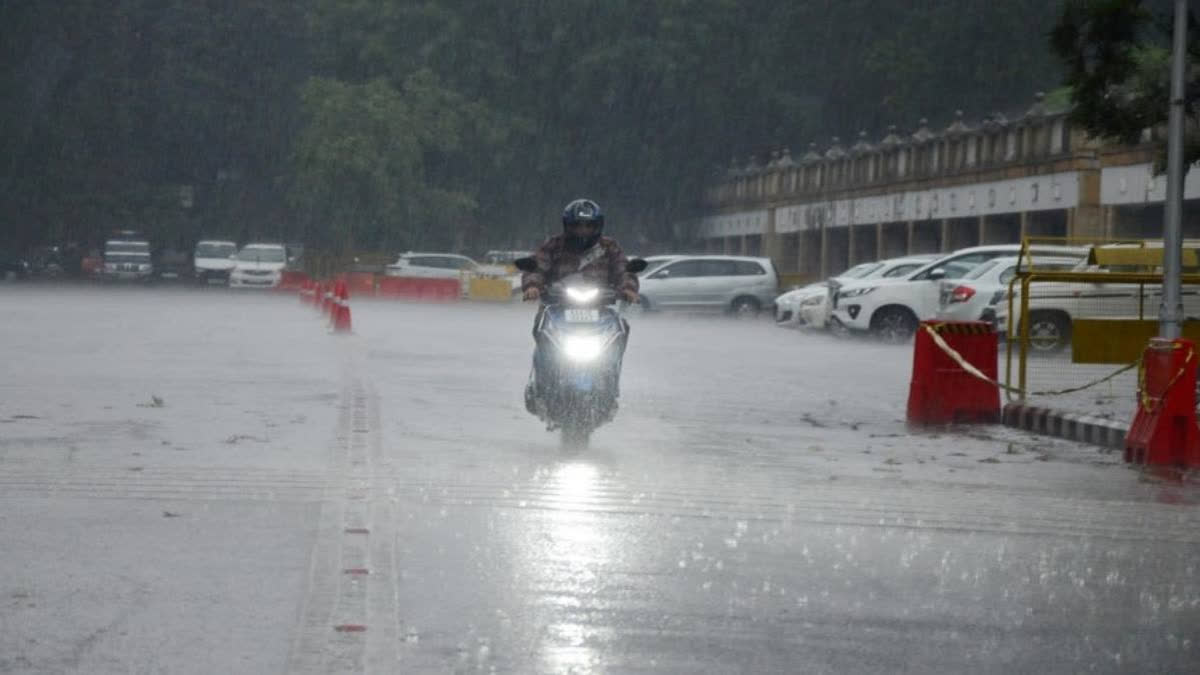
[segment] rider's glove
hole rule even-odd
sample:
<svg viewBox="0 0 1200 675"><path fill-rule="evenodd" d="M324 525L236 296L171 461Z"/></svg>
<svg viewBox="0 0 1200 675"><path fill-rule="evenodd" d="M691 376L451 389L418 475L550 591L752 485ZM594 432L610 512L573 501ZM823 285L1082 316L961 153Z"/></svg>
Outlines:
<svg viewBox="0 0 1200 675"><path fill-rule="evenodd" d="M629 289L622 290L622 298L627 302L631 304L635 304L639 301L639 296L637 292L633 290Z"/></svg>
<svg viewBox="0 0 1200 675"><path fill-rule="evenodd" d="M524 301L534 301L539 299L541 294L539 289L535 286L532 286L524 290L523 297Z"/></svg>

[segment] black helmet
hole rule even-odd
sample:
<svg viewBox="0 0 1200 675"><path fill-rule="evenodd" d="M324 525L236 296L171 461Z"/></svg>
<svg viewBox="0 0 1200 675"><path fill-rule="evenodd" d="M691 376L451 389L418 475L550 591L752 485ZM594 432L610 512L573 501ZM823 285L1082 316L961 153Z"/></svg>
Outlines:
<svg viewBox="0 0 1200 675"><path fill-rule="evenodd" d="M605 219L603 212L599 204L589 199L577 199L567 204L564 209L562 219L564 232L572 245L581 249L585 249L595 244L603 231ZM582 223L590 223L595 225L595 229L592 235L582 238L573 236L570 230L571 226Z"/></svg>

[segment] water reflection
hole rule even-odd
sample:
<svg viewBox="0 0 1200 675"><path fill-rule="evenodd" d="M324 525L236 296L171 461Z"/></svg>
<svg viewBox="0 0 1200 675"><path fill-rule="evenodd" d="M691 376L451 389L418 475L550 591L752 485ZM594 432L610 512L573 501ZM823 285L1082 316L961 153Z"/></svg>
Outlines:
<svg viewBox="0 0 1200 675"><path fill-rule="evenodd" d="M546 503L547 513L542 541L547 545L537 554L536 581L550 615L540 641L545 673L589 673L601 669L597 644L606 641L611 631L607 625L594 625L599 580L603 578L603 568L611 563L613 538L599 521L595 508L600 498L601 476L597 467L582 461L574 461L556 465L548 477Z"/></svg>

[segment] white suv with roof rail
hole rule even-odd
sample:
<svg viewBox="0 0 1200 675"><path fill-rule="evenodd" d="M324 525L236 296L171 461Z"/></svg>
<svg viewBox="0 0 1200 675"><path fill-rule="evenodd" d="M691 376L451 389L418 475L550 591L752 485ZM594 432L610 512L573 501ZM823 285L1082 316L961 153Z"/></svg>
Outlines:
<svg viewBox="0 0 1200 675"><path fill-rule="evenodd" d="M640 295L643 308L648 310L669 309L718 309L745 315L757 314L761 310L771 307L778 293L778 276L770 258L714 255L710 256L680 256L643 272L640 276Z"/></svg>
<svg viewBox="0 0 1200 675"><path fill-rule="evenodd" d="M908 340L917 329L919 321L935 319L939 306L942 279L959 279L980 263L997 257L1021 255L1021 244L977 246L958 250L925 265L902 278L858 281L841 286L835 296L833 318L841 326L852 331L870 332L888 341L896 342ZM1029 249L1032 255L1086 258L1087 247L1035 245Z"/></svg>

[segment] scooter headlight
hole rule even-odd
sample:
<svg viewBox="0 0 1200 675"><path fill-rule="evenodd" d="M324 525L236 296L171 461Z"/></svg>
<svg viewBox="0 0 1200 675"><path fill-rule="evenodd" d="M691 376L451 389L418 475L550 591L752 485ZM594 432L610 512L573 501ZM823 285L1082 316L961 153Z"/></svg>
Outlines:
<svg viewBox="0 0 1200 675"><path fill-rule="evenodd" d="M599 289L592 287L568 287L566 290L568 297L575 302L586 303L595 299L599 293Z"/></svg>
<svg viewBox="0 0 1200 675"><path fill-rule="evenodd" d="M567 358L576 361L590 361L602 354L604 347L604 340L599 336L568 336L563 343L563 352Z"/></svg>

